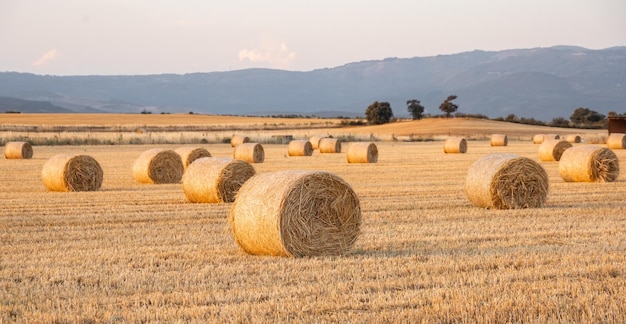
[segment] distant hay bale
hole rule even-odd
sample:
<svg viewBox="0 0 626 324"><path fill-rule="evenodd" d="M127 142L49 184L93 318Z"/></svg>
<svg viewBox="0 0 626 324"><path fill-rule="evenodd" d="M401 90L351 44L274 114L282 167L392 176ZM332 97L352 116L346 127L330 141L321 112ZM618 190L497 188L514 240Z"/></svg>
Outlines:
<svg viewBox="0 0 626 324"><path fill-rule="evenodd" d="M341 151L341 143L339 139L333 138L321 138L319 142L319 149L320 153L340 153Z"/></svg>
<svg viewBox="0 0 626 324"><path fill-rule="evenodd" d="M450 137L445 140L444 145L444 153L466 153L467 149L467 141L462 137Z"/></svg>
<svg viewBox="0 0 626 324"><path fill-rule="evenodd" d="M494 153L483 157L474 163L470 168L467 175L465 186L466 193L470 201L477 207L500 209L536 208L542 206L547 199L548 189L548 175L540 164L528 158L508 153Z"/></svg>
<svg viewBox="0 0 626 324"><path fill-rule="evenodd" d="M250 142L250 140L247 136L233 135L230 142L232 147L236 147L237 145Z"/></svg>
<svg viewBox="0 0 626 324"><path fill-rule="evenodd" d="M135 133L138 134L143 134L147 133L146 129L142 128L137 128L136 130L135 128Z"/></svg>
<svg viewBox="0 0 626 324"><path fill-rule="evenodd" d="M565 136L565 140L571 143L581 143L581 136L576 134L570 134Z"/></svg>
<svg viewBox="0 0 626 324"><path fill-rule="evenodd" d="M136 180L141 183L152 183L156 184L179 183L184 172L184 166L181 158L179 154L172 150L164 150L159 148L155 148L143 152L135 161L133 167L133 175Z"/></svg>
<svg viewBox="0 0 626 324"><path fill-rule="evenodd" d="M613 149L622 149L626 148L626 134L620 133L613 133L609 135L607 140L606 141L608 148Z"/></svg>
<svg viewBox="0 0 626 324"><path fill-rule="evenodd" d="M223 203L233 202L238 191L245 182L255 174L255 170L250 163L245 161L226 158L203 157L198 159L188 167L184 174L182 181L182 188L188 200L195 203Z"/></svg>
<svg viewBox="0 0 626 324"><path fill-rule="evenodd" d="M593 136L587 139L586 142L589 144L606 144L607 142L607 137L603 135L595 135L597 136Z"/></svg>
<svg viewBox="0 0 626 324"><path fill-rule="evenodd" d="M533 137L533 144L541 144L543 141L543 136L545 135L541 134L535 134Z"/></svg>
<svg viewBox="0 0 626 324"><path fill-rule="evenodd" d="M210 152L204 148L198 147L181 147L177 149L176 148L175 152L180 155L185 169L193 162L198 159L204 157L211 157Z"/></svg>
<svg viewBox="0 0 626 324"><path fill-rule="evenodd" d="M493 146L507 146L508 144L508 139L507 135L501 134L494 134L491 136L491 140L490 145Z"/></svg>
<svg viewBox="0 0 626 324"><path fill-rule="evenodd" d="M543 143L544 140L553 139L560 139L560 136L557 134L537 134L533 136L533 143L535 144L539 144Z"/></svg>
<svg viewBox="0 0 626 324"><path fill-rule="evenodd" d="M563 154L559 162L559 172L562 178L567 182L611 182L616 180L619 175L619 160L613 151L607 148L591 145L584 145L567 149Z"/></svg>
<svg viewBox="0 0 626 324"><path fill-rule="evenodd" d="M27 142L22 142L16 141L18 142L8 142L5 144L4 153L5 159L28 159L32 158L33 154L33 150L31 144Z"/></svg>
<svg viewBox="0 0 626 324"><path fill-rule="evenodd" d="M328 135L317 135L309 138L309 142L311 143L313 150L319 149L319 143L322 138L332 138L332 136Z"/></svg>
<svg viewBox="0 0 626 324"><path fill-rule="evenodd" d="M377 147L374 143L370 142L359 142L350 144L347 151L347 163L376 163L378 159L378 151Z"/></svg>
<svg viewBox="0 0 626 324"><path fill-rule="evenodd" d="M349 184L339 177L331 173L320 171L287 170L282 171L256 174L242 186L231 209L229 220L234 237L239 246L249 254L299 257L308 256L345 254L350 250L360 234L361 211L358 197Z"/></svg>
<svg viewBox="0 0 626 324"><path fill-rule="evenodd" d="M265 155L264 150L261 144L257 143L243 143L234 147L233 154L234 159L241 160L251 163L263 163Z"/></svg>
<svg viewBox="0 0 626 324"><path fill-rule="evenodd" d="M103 170L100 165L93 157L86 155L79 155L65 154L61 153L50 158L44 165L42 171L42 179L45 187L52 191L66 192L93 191L97 190L101 187L103 180Z"/></svg>
<svg viewBox="0 0 626 324"><path fill-rule="evenodd" d="M565 140L545 140L540 146L538 151L540 160L543 161L559 161L564 151L572 147L572 143Z"/></svg>
<svg viewBox="0 0 626 324"><path fill-rule="evenodd" d="M308 140L293 140L289 142L288 149L288 155L291 156L310 156L313 154L313 150L311 142Z"/></svg>

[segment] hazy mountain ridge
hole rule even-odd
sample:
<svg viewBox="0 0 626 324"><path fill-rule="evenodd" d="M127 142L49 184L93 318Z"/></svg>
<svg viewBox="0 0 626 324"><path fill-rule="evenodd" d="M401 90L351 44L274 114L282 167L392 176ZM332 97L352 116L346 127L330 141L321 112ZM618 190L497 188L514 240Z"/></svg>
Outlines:
<svg viewBox="0 0 626 324"><path fill-rule="evenodd" d="M396 116L406 115L406 99L420 99L429 113L439 114L438 105L450 94L456 94L460 112L484 114L491 117L504 116L511 113L520 116L546 120L559 116L569 117L575 108L584 106L605 114L609 111L626 112L626 47L617 47L600 50L593 50L569 46L557 46L549 48L522 49L491 52L479 51L429 57L401 58L356 62L336 67L303 72L263 69L252 69L224 72L197 73L181 75L173 74L130 76L47 76L8 72L0 73L0 95L30 100L48 101L55 105L77 112L139 112L146 109L154 112L186 112L226 114L315 114L319 112L336 111L338 115L362 115L369 104L376 100L390 102Z"/></svg>

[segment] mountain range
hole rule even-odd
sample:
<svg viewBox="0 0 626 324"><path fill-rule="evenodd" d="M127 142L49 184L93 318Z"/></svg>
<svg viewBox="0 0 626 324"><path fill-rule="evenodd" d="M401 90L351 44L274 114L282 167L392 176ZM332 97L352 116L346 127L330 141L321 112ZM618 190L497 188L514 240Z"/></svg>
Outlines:
<svg viewBox="0 0 626 324"><path fill-rule="evenodd" d="M458 54L408 58L392 58L351 63L336 67L303 72L268 69L250 69L222 72L194 73L190 74L58 76L11 72L0 72L0 111L42 112L121 113L178 113L183 112L242 115L269 115L364 116L365 109L374 101L385 101L390 103L396 117L408 116L406 100L419 99L429 114L440 114L439 105L449 95L457 95L458 112L468 114L481 114L492 118L510 115L547 121L558 116L568 118L577 107L586 107L606 115L609 111L626 113L626 46L595 50L572 46L490 51L477 50ZM25 102L36 102L36 110L31 110ZM22 101L20 106L10 105L18 99Z"/></svg>

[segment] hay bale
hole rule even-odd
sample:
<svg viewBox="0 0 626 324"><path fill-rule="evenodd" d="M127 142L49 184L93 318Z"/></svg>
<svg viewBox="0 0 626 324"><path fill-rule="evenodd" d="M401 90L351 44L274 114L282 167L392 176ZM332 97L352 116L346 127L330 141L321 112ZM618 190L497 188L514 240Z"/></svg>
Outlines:
<svg viewBox="0 0 626 324"><path fill-rule="evenodd" d="M165 150L158 148L157 148L144 151L135 161L133 167L133 175L136 180L141 183L152 183L156 184L175 183L179 183L184 172L184 166L181 157L174 150Z"/></svg>
<svg viewBox="0 0 626 324"><path fill-rule="evenodd" d="M538 151L540 160L543 161L559 161L564 151L572 147L572 143L565 140L545 140L540 146Z"/></svg>
<svg viewBox="0 0 626 324"><path fill-rule="evenodd" d="M622 149L626 148L626 134L620 133L613 133L608 136L608 137L606 141L608 148L613 149Z"/></svg>
<svg viewBox="0 0 626 324"><path fill-rule="evenodd" d="M537 134L533 136L533 143L535 144L539 144L543 143L544 140L553 139L560 139L560 136L557 134Z"/></svg>
<svg viewBox="0 0 626 324"><path fill-rule="evenodd" d="M52 191L68 192L83 191L93 191L97 190L101 187L103 180L103 170L100 165L93 157L86 155L79 155L65 154L61 153L50 158L44 165L42 171L42 179L45 187Z"/></svg>
<svg viewBox="0 0 626 324"><path fill-rule="evenodd" d="M581 136L576 134L570 134L565 136L565 140L571 143L581 143Z"/></svg>
<svg viewBox="0 0 626 324"><path fill-rule="evenodd" d="M532 142L533 140L533 144L541 144L543 142L543 138L544 134L535 134L533 137Z"/></svg>
<svg viewBox="0 0 626 324"><path fill-rule="evenodd" d="M183 165L185 169L193 162L198 159L204 157L212 157L209 151L203 148L199 147L181 147L175 150L175 151L181 158Z"/></svg>
<svg viewBox="0 0 626 324"><path fill-rule="evenodd" d="M374 143L370 142L359 142L350 144L347 151L347 163L376 163L378 159L378 151L377 147Z"/></svg>
<svg viewBox="0 0 626 324"><path fill-rule="evenodd" d="M255 143L243 143L234 147L233 154L234 159L241 160L251 163L263 163L265 155L264 154L264 150L261 144Z"/></svg>
<svg viewBox="0 0 626 324"><path fill-rule="evenodd" d="M445 140L444 145L444 153L466 153L467 149L467 141L462 137L450 137Z"/></svg>
<svg viewBox="0 0 626 324"><path fill-rule="evenodd" d="M184 174L182 181L182 188L187 198L190 202L205 203L210 203L233 202L238 191L245 182L255 174L255 170L250 163L245 161L226 158L203 157L198 159L188 167Z"/></svg>
<svg viewBox="0 0 626 324"><path fill-rule="evenodd" d="M293 140L289 142L288 149L288 155L291 156L311 156L313 153L313 148L311 143L310 140Z"/></svg>
<svg viewBox="0 0 626 324"><path fill-rule="evenodd" d="M5 144L4 153L5 159L28 159L32 158L33 150L31 144L27 142L8 142Z"/></svg>
<svg viewBox="0 0 626 324"><path fill-rule="evenodd" d="M540 208L547 199L548 189L548 175L540 164L528 158L508 153L494 153L483 157L475 162L470 168L467 175L465 186L465 190L469 199L475 206L496 209Z"/></svg>
<svg viewBox="0 0 626 324"><path fill-rule="evenodd" d="M311 143L313 150L319 149L319 143L322 138L332 138L332 136L330 135L318 135L310 137L309 142Z"/></svg>
<svg viewBox="0 0 626 324"><path fill-rule="evenodd" d="M596 135L588 138L586 141L589 144L606 144L607 142L607 137L603 135Z"/></svg>
<svg viewBox="0 0 626 324"><path fill-rule="evenodd" d="M250 142L250 140L247 136L233 135L230 142L232 147L235 147L239 145L239 144L248 143Z"/></svg>
<svg viewBox="0 0 626 324"><path fill-rule="evenodd" d="M568 182L611 182L616 180L619 175L619 160L613 151L607 148L591 145L584 145L567 149L563 154L559 162L559 172L562 178Z"/></svg>
<svg viewBox="0 0 626 324"><path fill-rule="evenodd" d="M491 137L490 145L493 146L507 146L508 144L508 139L507 135L501 134L493 134Z"/></svg>
<svg viewBox="0 0 626 324"><path fill-rule="evenodd" d="M341 142L339 139L333 138L321 138L319 142L319 149L320 153L340 153L341 151Z"/></svg>
<svg viewBox="0 0 626 324"><path fill-rule="evenodd" d="M257 174L245 183L240 190L231 209L229 219L236 242L249 254L260 255L290 256L294 257L324 255L339 255L347 253L352 247L360 233L361 211L358 197L349 184L339 177L331 173L320 171L287 170L275 172Z"/></svg>

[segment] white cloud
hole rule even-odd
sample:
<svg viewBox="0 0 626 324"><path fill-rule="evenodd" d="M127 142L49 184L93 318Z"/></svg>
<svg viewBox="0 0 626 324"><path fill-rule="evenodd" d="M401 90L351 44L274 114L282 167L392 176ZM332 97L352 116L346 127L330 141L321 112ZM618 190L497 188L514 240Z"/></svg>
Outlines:
<svg viewBox="0 0 626 324"><path fill-rule="evenodd" d="M261 46L261 48L251 49L243 49L238 52L238 59L241 61L248 61L253 62L268 63L271 67L285 69L291 66L296 57L296 52L289 49L285 43Z"/></svg>
<svg viewBox="0 0 626 324"><path fill-rule="evenodd" d="M56 59L57 54L57 50L56 49L52 49L50 50L44 54L34 62L32 64L33 66L37 66L37 67L46 65L46 64L55 59Z"/></svg>

